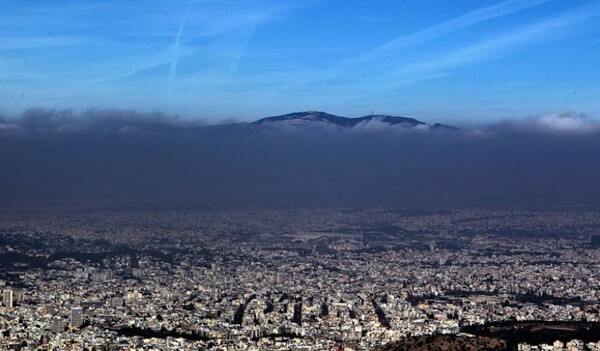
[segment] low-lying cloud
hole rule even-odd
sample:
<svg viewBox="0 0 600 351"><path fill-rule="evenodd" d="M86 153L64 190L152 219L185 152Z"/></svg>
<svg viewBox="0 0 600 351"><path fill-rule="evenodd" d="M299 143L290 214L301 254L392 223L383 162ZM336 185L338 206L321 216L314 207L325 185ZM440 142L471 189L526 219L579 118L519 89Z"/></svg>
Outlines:
<svg viewBox="0 0 600 351"><path fill-rule="evenodd" d="M18 118L0 118L0 203L34 200L112 199L181 201L219 207L309 206L479 207L484 206L580 207L598 205L600 197L600 131L596 122L574 114L548 115L501 122L475 131L430 131L403 129L403 133L386 133L382 125L366 128L369 132L314 133L312 129L290 133L246 123L211 126L157 113L144 114L133 111L104 110L80 113L37 109L28 111Z"/></svg>
<svg viewBox="0 0 600 351"><path fill-rule="evenodd" d="M0 116L0 135L6 136L11 135L41 135L86 133L99 134L157 134L175 134L195 132L205 135L211 128L204 120L185 120L172 115L167 115L159 112L142 113L131 110L90 110L80 113L75 113L71 110L35 109L26 110L21 116L11 118ZM572 113L555 113L534 116L518 119L508 119L473 130L461 130L469 135L488 135L503 136L516 134L563 135L575 136L580 135L600 134L600 122L590 119L584 115ZM378 119L358 123L349 129L336 126L328 128L327 123L320 122L309 125L305 123L293 123L279 124L275 123L263 124L262 128L254 127L254 129L276 133L285 132L299 133L306 132L311 133L326 129L330 132L372 132L377 133L389 131L407 133L428 131L432 130L432 125L423 124L412 127L408 124L391 125ZM221 130L230 125L232 131L239 131L238 125L251 128L249 123L235 123L235 121L223 121L211 127ZM452 133L455 137L465 135L460 133Z"/></svg>
<svg viewBox="0 0 600 351"><path fill-rule="evenodd" d="M503 131L508 131L524 133L563 134L568 134L572 135L579 134L587 134L600 133L600 122L591 120L582 115L567 113L559 114L548 114L526 118L519 120L505 120L494 126L490 129L500 132Z"/></svg>
<svg viewBox="0 0 600 351"><path fill-rule="evenodd" d="M50 110L37 108L27 110L17 118L0 117L0 130L9 131L15 134L41 135L77 133L98 133L102 134L121 133L128 130L146 131L150 132L165 131L177 129L185 129L205 125L200 121L184 121L174 116L169 116L158 112L152 113L141 113L130 110L90 110L77 114L70 110Z"/></svg>

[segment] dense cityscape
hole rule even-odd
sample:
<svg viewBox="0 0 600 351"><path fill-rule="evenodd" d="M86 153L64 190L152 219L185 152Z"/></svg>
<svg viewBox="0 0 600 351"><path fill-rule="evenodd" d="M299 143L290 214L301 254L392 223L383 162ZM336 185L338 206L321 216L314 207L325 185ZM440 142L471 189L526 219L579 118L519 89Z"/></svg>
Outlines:
<svg viewBox="0 0 600 351"><path fill-rule="evenodd" d="M600 351L600 0L429 0L425 1L239 0L67 0L33 1L5 0L0 2L0 351Z"/></svg>
<svg viewBox="0 0 600 351"><path fill-rule="evenodd" d="M110 207L100 203L58 203L24 207L7 207L2 210L0 246L2 304L0 316L0 349L44 350L375 350L408 337L448 335L471 338L500 336L501 325L522 325L530 331L507 341L510 348L522 350L600 350L600 329L600 250L595 246L600 227L598 212L575 211L547 212L495 210L403 210L392 209L214 210L183 208L175 211L152 205L126 204Z"/></svg>

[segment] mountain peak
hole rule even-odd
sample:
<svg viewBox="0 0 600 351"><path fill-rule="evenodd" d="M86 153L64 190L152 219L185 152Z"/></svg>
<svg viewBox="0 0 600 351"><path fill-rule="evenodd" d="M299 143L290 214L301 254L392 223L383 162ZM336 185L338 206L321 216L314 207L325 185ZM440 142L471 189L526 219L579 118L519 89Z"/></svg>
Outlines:
<svg viewBox="0 0 600 351"><path fill-rule="evenodd" d="M374 114L361 117L352 118L339 116L320 111L306 111L302 112L296 112L277 116L262 118L252 123L256 125L286 126L297 127L331 127L339 129L350 129L363 127L370 128L384 129L388 127L405 128L412 128L438 130L459 130L457 128L437 123L432 125L420 121L413 118L406 117Z"/></svg>
<svg viewBox="0 0 600 351"><path fill-rule="evenodd" d="M306 111L302 112L296 112L283 115L276 116L263 118L252 123L261 125L266 123L285 122L291 122L294 124L299 124L302 122L318 122L335 123L340 121L340 119L344 119L344 117L341 117L324 112L320 111ZM293 123L294 122L299 122L299 123Z"/></svg>

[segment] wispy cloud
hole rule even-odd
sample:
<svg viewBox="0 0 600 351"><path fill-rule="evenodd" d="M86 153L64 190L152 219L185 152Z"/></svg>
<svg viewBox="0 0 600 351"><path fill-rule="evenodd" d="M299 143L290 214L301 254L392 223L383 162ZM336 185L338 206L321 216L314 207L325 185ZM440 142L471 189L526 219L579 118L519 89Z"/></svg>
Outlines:
<svg viewBox="0 0 600 351"><path fill-rule="evenodd" d="M415 46L440 37L468 28L477 24L524 10L552 0L510 0L468 12L460 16L434 25L414 33L399 37L363 54L339 62L340 65L350 65L361 64L377 60L392 55L400 50Z"/></svg>
<svg viewBox="0 0 600 351"><path fill-rule="evenodd" d="M423 45L432 40L471 27L480 23L518 12L553 0L508 0L503 2L468 12L460 16L436 24L416 32L399 37L380 46L370 50L363 54L345 59L335 63L328 68L313 73L307 73L303 78L286 84L285 88L332 80L344 75L362 65L401 53L405 53L407 49L420 45ZM406 83L397 81L395 77L403 73L407 73L412 70L416 71L420 69L425 70L425 66L434 64L433 59L424 63L414 64L393 73L387 71L379 75L371 73L371 78L381 83L393 79L399 84L405 85ZM422 80L418 78L407 78L406 81L417 82ZM445 76L449 74L445 73L438 76ZM480 48L473 48L475 52ZM450 62L450 57L446 58Z"/></svg>
<svg viewBox="0 0 600 351"><path fill-rule="evenodd" d="M530 117L523 119L512 119L504 120L490 127L490 131L501 132L514 132L537 133L561 135L572 135L593 134L600 131L600 123L589 119L584 115L569 113L554 113Z"/></svg>
<svg viewBox="0 0 600 351"><path fill-rule="evenodd" d="M465 65L472 64L499 57L520 46L536 41L553 38L548 36L558 31L588 21L600 16L600 3L594 3L571 11L524 26L496 37L463 47L435 58L408 65L399 69L392 73L393 76L404 76L436 71L441 71Z"/></svg>
<svg viewBox="0 0 600 351"><path fill-rule="evenodd" d="M294 2L267 7L259 7L253 6L232 13L223 8L212 8L205 6L194 6L192 10L193 1L189 1L182 20L179 24L173 43L161 51L149 56L135 57L129 60L130 64L117 64L114 68L121 68L122 73L115 74L108 78L102 78L101 82L106 82L123 79L160 66L168 65L167 89L170 94L176 87L175 80L181 62L183 58L195 55L202 51L203 42L209 39L237 37L242 36L241 45L246 45L250 35L259 24L269 21L278 19L286 13L303 7L299 2ZM236 55L236 61L233 65L234 71L239 59L243 53L243 47ZM186 33L184 41L183 37L184 28Z"/></svg>
<svg viewBox="0 0 600 351"><path fill-rule="evenodd" d="M107 76L103 76L96 80L95 83L105 83L125 79L136 75L136 74L162 66L166 66L172 64L174 55L174 47L170 46L165 50L146 57L132 57L118 63L112 62L97 71L102 72L109 71L113 73ZM177 58L180 59L195 54L198 50L189 47L185 45L181 45L178 49Z"/></svg>
<svg viewBox="0 0 600 351"><path fill-rule="evenodd" d="M168 94L171 94L172 87L175 77L177 73L177 68L179 60L179 56L180 38L188 18L190 10L194 0L190 0L187 7L185 14L178 30L173 46L173 59L169 70L168 83Z"/></svg>
<svg viewBox="0 0 600 351"><path fill-rule="evenodd" d="M329 100L336 99L351 103L359 100L366 101L380 94L395 91L402 87L440 79L457 74L457 69L466 66L482 64L484 62L498 59L509 55L513 52L544 41L550 41L577 33L581 26L586 25L600 16L600 2L595 2L527 24L512 28L503 32L476 42L467 43L444 52L437 52L433 55L416 58L411 62L396 63L396 69L390 69L388 64L385 69L370 68L367 76L361 74L363 66L345 66L337 65L324 69L305 72L281 86L287 90L302 91L308 86L317 85L330 88L323 93Z"/></svg>

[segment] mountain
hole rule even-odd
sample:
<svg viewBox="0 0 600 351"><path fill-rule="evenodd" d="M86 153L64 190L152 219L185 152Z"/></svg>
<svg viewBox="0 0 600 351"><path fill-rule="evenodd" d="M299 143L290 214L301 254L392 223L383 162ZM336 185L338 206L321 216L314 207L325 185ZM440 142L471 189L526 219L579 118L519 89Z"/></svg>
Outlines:
<svg viewBox="0 0 600 351"><path fill-rule="evenodd" d="M458 128L438 123L431 125L412 118L396 116L382 115L371 115L354 118L344 117L318 111L308 111L304 112L297 112L283 115L263 118L251 123L254 125L276 127L280 126L285 127L320 128L349 129L382 130L390 128L406 128L422 130L438 130L449 131L460 130Z"/></svg>

